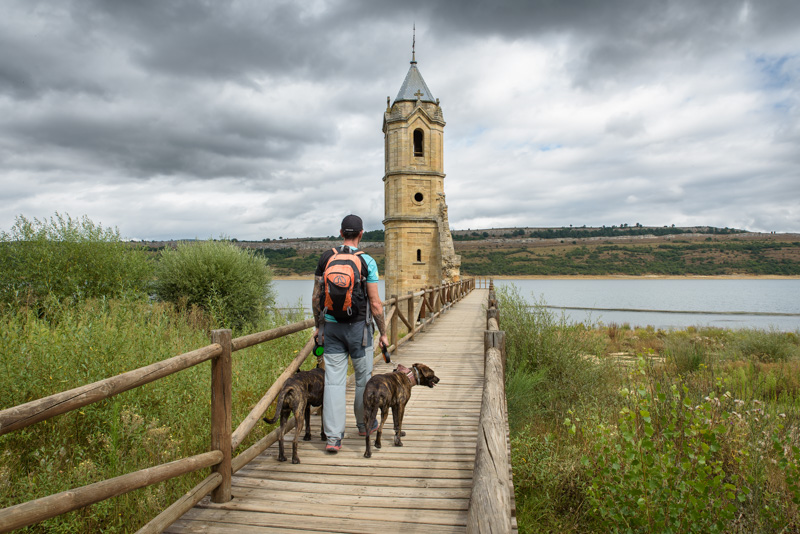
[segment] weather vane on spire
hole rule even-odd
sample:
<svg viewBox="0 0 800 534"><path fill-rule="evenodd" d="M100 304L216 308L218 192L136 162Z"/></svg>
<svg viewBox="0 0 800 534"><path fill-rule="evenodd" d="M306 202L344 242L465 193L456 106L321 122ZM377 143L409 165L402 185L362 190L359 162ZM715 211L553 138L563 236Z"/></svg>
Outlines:
<svg viewBox="0 0 800 534"><path fill-rule="evenodd" d="M414 21L413 28L412 47L412 59L411 64L416 63L415 56L415 23Z"/></svg>

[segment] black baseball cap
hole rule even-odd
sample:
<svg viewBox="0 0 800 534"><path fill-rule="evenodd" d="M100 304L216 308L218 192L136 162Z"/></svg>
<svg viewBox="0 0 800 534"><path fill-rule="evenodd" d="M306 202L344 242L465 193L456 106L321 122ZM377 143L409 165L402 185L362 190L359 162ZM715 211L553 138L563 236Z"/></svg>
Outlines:
<svg viewBox="0 0 800 534"><path fill-rule="evenodd" d="M347 232L359 232L363 230L363 225L362 220L358 215L350 214L345 217L342 221L341 226L341 230Z"/></svg>

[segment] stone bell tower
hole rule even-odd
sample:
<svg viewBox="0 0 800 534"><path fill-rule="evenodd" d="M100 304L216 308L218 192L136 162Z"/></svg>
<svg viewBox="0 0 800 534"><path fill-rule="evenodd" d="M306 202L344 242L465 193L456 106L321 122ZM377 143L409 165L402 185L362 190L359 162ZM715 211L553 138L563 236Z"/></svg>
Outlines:
<svg viewBox="0 0 800 534"><path fill-rule="evenodd" d="M439 100L434 98L418 70L413 46L409 70L393 104L388 97L383 123L385 139L385 174L383 179L385 186L385 294L387 299L393 295L402 296L425 287L458 280L460 275L460 257L455 255L447 214L444 191L443 152L443 131L445 124Z"/></svg>

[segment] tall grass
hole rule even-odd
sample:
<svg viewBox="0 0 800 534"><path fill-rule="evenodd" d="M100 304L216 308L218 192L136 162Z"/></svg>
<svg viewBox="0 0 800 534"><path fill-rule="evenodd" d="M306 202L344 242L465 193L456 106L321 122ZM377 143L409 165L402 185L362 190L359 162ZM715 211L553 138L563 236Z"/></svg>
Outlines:
<svg viewBox="0 0 800 534"><path fill-rule="evenodd" d="M0 507L4 507L151 466L207 451L210 443L210 365L205 363L107 400L0 437ZM8 310L0 316L0 410L127 371L209 344L208 329L212 320L197 307L177 312L173 306L141 300L90 299L69 306L61 305L42 318L31 309ZM23 530L29 532L130 532L138 528L175 500L208 473L191 474L88 507ZM233 418L235 427L283 370L307 339L308 331L233 353ZM266 426L257 427L242 447L248 446L268 432ZM253 330L273 328L279 319L263 317Z"/></svg>
<svg viewBox="0 0 800 534"><path fill-rule="evenodd" d="M652 329L568 324L539 305L531 309L515 289L500 292L501 327L507 332L507 389L517 510L521 532L697 532L776 533L800 531L798 470L800 466L800 348L797 333L692 328L669 332Z"/></svg>

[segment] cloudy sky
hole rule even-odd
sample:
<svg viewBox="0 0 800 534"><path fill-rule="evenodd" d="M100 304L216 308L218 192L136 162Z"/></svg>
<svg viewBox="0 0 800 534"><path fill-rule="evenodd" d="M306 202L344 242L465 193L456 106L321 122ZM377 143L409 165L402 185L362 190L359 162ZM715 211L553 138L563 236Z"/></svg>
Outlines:
<svg viewBox="0 0 800 534"><path fill-rule="evenodd" d="M119 228L123 237L149 239L229 236L244 239L332 235L347 212L361 213L368 229L383 228L383 115L387 96L395 97L409 68L414 23L418 66L433 95L441 100L445 121L445 187L453 229L530 226L642 224L711 225L761 231L800 232L800 3L796 0L529 0L413 0L177 1L155 0L2 0L0 14L0 230L9 230L17 216L47 218L58 212Z"/></svg>

